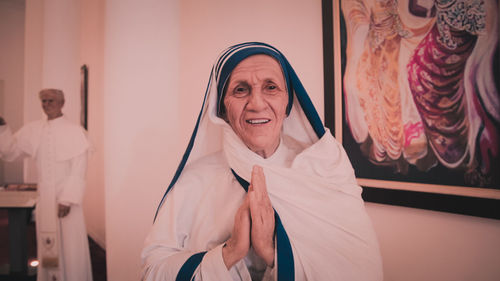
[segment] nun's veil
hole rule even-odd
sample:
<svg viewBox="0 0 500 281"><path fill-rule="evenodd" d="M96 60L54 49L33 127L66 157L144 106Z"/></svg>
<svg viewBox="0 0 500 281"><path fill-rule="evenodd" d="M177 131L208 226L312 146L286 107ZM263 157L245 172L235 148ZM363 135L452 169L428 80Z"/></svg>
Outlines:
<svg viewBox="0 0 500 281"><path fill-rule="evenodd" d="M289 96L287 111L289 115L284 121L282 134L287 135L303 143L312 144L324 135L325 129L319 116L302 84L286 58L279 50L265 43L253 42L249 42L231 46L221 53L212 69L209 81L206 90L203 104L190 140L174 176L167 189L158 207L155 217L163 204L168 193L175 185L184 168L187 164L213 152L222 149L222 136L223 128L228 125L220 116L220 105L223 99L223 91L232 71L241 61L250 56L260 54L268 55L276 59L282 68Z"/></svg>

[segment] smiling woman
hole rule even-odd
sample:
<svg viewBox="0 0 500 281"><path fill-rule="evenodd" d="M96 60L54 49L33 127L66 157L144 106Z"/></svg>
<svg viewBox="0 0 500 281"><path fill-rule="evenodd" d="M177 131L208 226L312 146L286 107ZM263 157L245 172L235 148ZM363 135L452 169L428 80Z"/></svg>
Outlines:
<svg viewBox="0 0 500 281"><path fill-rule="evenodd" d="M274 59L266 55L255 55L244 60L236 66L232 73L223 98L223 104L226 110L224 118L228 121L231 127L246 145L251 150L264 158L268 157L274 153L279 144L282 125L285 118L288 99L285 82L281 68L278 62Z"/></svg>
<svg viewBox="0 0 500 281"><path fill-rule="evenodd" d="M377 240L360 195L361 189L356 183L352 168L342 147L324 127L302 84L286 59L276 48L263 43L243 43L229 48L222 53L213 68L203 105L193 135L179 167L160 204L154 224L146 240L142 255L143 261L143 280L369 280L382 281L382 265Z"/></svg>

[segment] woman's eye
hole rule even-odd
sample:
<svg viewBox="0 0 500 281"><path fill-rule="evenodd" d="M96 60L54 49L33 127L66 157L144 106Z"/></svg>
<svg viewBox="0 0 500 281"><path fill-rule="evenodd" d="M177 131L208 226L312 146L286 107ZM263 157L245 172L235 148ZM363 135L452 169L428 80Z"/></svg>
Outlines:
<svg viewBox="0 0 500 281"><path fill-rule="evenodd" d="M234 95L243 95L248 93L249 92L248 87L240 86L236 87L233 91Z"/></svg>
<svg viewBox="0 0 500 281"><path fill-rule="evenodd" d="M269 84L265 86L266 91L269 92L275 92L280 89L276 86L278 85L273 84Z"/></svg>

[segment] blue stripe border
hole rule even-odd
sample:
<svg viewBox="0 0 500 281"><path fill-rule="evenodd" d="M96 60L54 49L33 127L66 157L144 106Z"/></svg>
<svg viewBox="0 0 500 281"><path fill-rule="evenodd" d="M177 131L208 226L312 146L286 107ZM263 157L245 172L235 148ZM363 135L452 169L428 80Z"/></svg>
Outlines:
<svg viewBox="0 0 500 281"><path fill-rule="evenodd" d="M179 271L175 280L176 281L189 281L193 279L194 279L194 272L201 262L206 252L202 252L195 254L188 258Z"/></svg>

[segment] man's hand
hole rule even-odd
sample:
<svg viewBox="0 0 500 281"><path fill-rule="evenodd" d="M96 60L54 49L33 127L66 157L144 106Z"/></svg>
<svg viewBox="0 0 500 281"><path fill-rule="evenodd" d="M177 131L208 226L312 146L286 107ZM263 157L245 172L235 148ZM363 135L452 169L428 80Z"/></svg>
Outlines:
<svg viewBox="0 0 500 281"><path fill-rule="evenodd" d="M248 196L247 194L244 201L236 213L234 222L233 231L231 237L227 240L225 245L222 250L223 259L226 266L228 270L237 262L246 256L249 250L250 246L250 227L251 229L249 203Z"/></svg>
<svg viewBox="0 0 500 281"><path fill-rule="evenodd" d="M71 206L62 205L64 204L59 204L58 207L58 217L61 218L62 218L68 215L70 211Z"/></svg>
<svg viewBox="0 0 500 281"><path fill-rule="evenodd" d="M267 192L265 178L262 167L256 165L253 168L251 182L248 193L251 218L251 243L257 255L264 259L267 265L271 267L274 265L274 260L275 252L274 241L275 223L274 210Z"/></svg>
<svg viewBox="0 0 500 281"><path fill-rule="evenodd" d="M0 126L5 125L6 125L6 123L2 116L0 116Z"/></svg>

